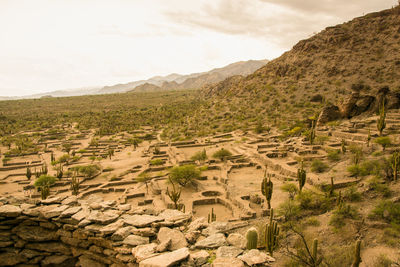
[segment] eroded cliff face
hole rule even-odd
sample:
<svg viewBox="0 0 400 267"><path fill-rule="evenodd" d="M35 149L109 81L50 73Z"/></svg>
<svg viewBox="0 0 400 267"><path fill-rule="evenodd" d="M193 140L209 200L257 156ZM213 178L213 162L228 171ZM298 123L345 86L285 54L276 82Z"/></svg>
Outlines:
<svg viewBox="0 0 400 267"><path fill-rule="evenodd" d="M244 263L253 261L257 258L264 263L275 260L263 252L257 251L244 251L246 240L241 234L233 233L235 229L249 225L246 221L228 222L215 222L208 224L205 218L192 219L191 214L186 214L176 210L165 210L159 213L153 210L140 208L132 208L129 204L117 205L115 201L93 202L78 202L75 196L65 198L55 197L36 203L23 203L12 198L2 198L0 209L0 266L91 266L170 266L177 264L188 266L201 266L206 263L210 255L204 249L218 249L221 257L217 262L224 264L229 262L237 266L244 266Z"/></svg>

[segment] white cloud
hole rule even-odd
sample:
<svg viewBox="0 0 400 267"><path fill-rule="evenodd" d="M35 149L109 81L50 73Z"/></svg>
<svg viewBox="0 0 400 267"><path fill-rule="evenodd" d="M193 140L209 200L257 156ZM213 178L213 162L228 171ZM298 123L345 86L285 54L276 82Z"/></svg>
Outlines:
<svg viewBox="0 0 400 267"><path fill-rule="evenodd" d="M278 56L301 39L332 24L339 23L366 12L391 7L393 0L350 1L316 0L303 1L297 0L200 0L196 1L178 0L151 0L141 1L119 0L112 1L104 0L1 0L0 8L0 95L23 95L59 89L98 85L108 85L172 73L187 73L204 71L240 60L273 58Z"/></svg>

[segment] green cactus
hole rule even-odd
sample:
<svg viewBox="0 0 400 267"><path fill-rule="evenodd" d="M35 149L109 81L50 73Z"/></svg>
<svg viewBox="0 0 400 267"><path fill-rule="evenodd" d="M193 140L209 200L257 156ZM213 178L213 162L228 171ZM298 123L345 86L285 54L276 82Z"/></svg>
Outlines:
<svg viewBox="0 0 400 267"><path fill-rule="evenodd" d="M391 167L393 171L393 176L395 181L397 181L398 177L399 164L400 158L400 153L396 151L396 152L393 153L391 160Z"/></svg>
<svg viewBox="0 0 400 267"><path fill-rule="evenodd" d="M316 135L316 127L315 123L316 125L315 121L316 123L315 119L312 119L311 130L310 128L309 135L309 140L311 145L313 145Z"/></svg>
<svg viewBox="0 0 400 267"><path fill-rule="evenodd" d="M346 148L346 144L345 139L342 139L341 141L341 145L342 153L345 154L347 149Z"/></svg>
<svg viewBox="0 0 400 267"><path fill-rule="evenodd" d="M79 188L80 184L79 178L77 178L76 173L71 179L71 183L70 187L73 195L77 196L79 192Z"/></svg>
<svg viewBox="0 0 400 267"><path fill-rule="evenodd" d="M359 267L360 263L362 262L360 254L361 241L359 239L356 243L354 255L354 260L352 264L352 267Z"/></svg>
<svg viewBox="0 0 400 267"><path fill-rule="evenodd" d="M332 176L331 179L331 183L329 195L331 198L334 194L334 180Z"/></svg>
<svg viewBox="0 0 400 267"><path fill-rule="evenodd" d="M257 249L258 237L258 232L256 228L253 227L249 229L248 230L246 234L247 243L246 248L249 250L253 249Z"/></svg>
<svg viewBox="0 0 400 267"><path fill-rule="evenodd" d="M265 197L267 201L268 209L271 209L271 201L273 190L273 182L271 181L271 177L269 176L267 180L266 174L267 176L266 170L264 176L262 183L261 184L261 191L262 193Z"/></svg>
<svg viewBox="0 0 400 267"><path fill-rule="evenodd" d="M297 177L299 184L299 189L300 193L302 192L302 188L304 187L306 180L306 172L303 167L303 160L301 163L301 167L302 168L298 169L297 173Z"/></svg>
<svg viewBox="0 0 400 267"><path fill-rule="evenodd" d="M340 190L339 193L336 203L336 205L340 208L341 207L343 203L343 200L342 195Z"/></svg>
<svg viewBox="0 0 400 267"><path fill-rule="evenodd" d="M265 239L266 247L267 251L269 252L271 256L273 256L273 252L278 246L278 242L279 232L280 230L278 226L276 221L273 221L273 209L271 209L270 214L270 221L268 225L266 225L265 235Z"/></svg>
<svg viewBox="0 0 400 267"><path fill-rule="evenodd" d="M210 214L208 214L208 223L210 223L216 221L216 213L215 215L214 210L213 207Z"/></svg>
<svg viewBox="0 0 400 267"><path fill-rule="evenodd" d="M371 139L372 139L371 136L371 132L369 128L368 132L367 143L367 147L369 147Z"/></svg>
<svg viewBox="0 0 400 267"><path fill-rule="evenodd" d="M318 239L314 239L313 242L312 252L311 259L311 264L310 266L316 267L320 265L322 261L322 257L318 258Z"/></svg>
<svg viewBox="0 0 400 267"><path fill-rule="evenodd" d="M382 104L382 105L379 110L379 118L377 122L377 128L379 132L379 135L382 136L383 131L386 127L386 120L385 122L386 116L385 106L385 102L383 99Z"/></svg>
<svg viewBox="0 0 400 267"><path fill-rule="evenodd" d="M26 176L29 181L32 175L31 169L28 167L26 171Z"/></svg>
<svg viewBox="0 0 400 267"><path fill-rule="evenodd" d="M179 205L178 204L181 194L181 190L177 191L173 182L171 182L173 189L174 190L170 192L168 186L166 193L170 199L174 204L174 208L178 210L179 209Z"/></svg>

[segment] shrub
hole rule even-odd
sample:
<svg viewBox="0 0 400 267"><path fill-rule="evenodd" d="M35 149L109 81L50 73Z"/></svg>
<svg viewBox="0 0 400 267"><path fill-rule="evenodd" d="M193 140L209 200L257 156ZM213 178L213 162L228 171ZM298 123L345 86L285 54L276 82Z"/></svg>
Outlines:
<svg viewBox="0 0 400 267"><path fill-rule="evenodd" d="M278 215L283 216L285 221L288 221L296 219L299 215L300 213L300 209L299 205L296 204L295 201L289 199L279 205L277 212L278 212Z"/></svg>
<svg viewBox="0 0 400 267"><path fill-rule="evenodd" d="M301 192L303 193L298 194L296 198L299 203L300 208L306 210L312 210L320 212L325 212L329 210L332 206L333 203L331 199L325 196L317 194L309 190L305 191Z"/></svg>
<svg viewBox="0 0 400 267"><path fill-rule="evenodd" d="M400 224L400 203L395 203L391 201L387 200L383 200L378 203L378 204L373 210L371 214L370 213L370 218L374 218L383 220L387 222L388 223L396 224Z"/></svg>
<svg viewBox="0 0 400 267"><path fill-rule="evenodd" d="M316 227L321 225L320 221L315 217L311 217L307 219L305 223L306 226L316 226Z"/></svg>
<svg viewBox="0 0 400 267"><path fill-rule="evenodd" d="M203 151L199 151L194 154L191 158L191 160L196 161L204 161L208 159L207 154L205 149L201 150Z"/></svg>
<svg viewBox="0 0 400 267"><path fill-rule="evenodd" d="M155 159L150 161L150 165L155 166L163 165L164 163L165 162L161 159Z"/></svg>
<svg viewBox="0 0 400 267"><path fill-rule="evenodd" d="M377 178L379 177L374 177L368 181L368 186L369 190L374 191L378 193L382 194L383 197L389 197L391 196L391 192L389 186L383 183L382 183L381 179Z"/></svg>
<svg viewBox="0 0 400 267"><path fill-rule="evenodd" d="M329 224L335 227L336 228L340 228L344 226L345 224L345 220L348 219L355 219L358 217L358 213L355 208L347 204L340 204L334 211L330 219Z"/></svg>
<svg viewBox="0 0 400 267"><path fill-rule="evenodd" d="M49 196L50 192L50 186L54 184L56 182L57 178L47 175L42 175L34 182L34 186L40 189L41 194L41 198L44 200L45 199Z"/></svg>
<svg viewBox="0 0 400 267"><path fill-rule="evenodd" d="M329 150L327 154L328 159L331 161L339 161L341 157L340 155L340 153L341 155L340 150L332 149L334 150Z"/></svg>
<svg viewBox="0 0 400 267"><path fill-rule="evenodd" d="M295 195L298 193L298 189L296 185L293 183L285 183L285 184L281 186L281 190L285 192L289 193L289 197L290 199L294 199Z"/></svg>
<svg viewBox="0 0 400 267"><path fill-rule="evenodd" d="M227 157L232 156L232 153L230 151L223 148L219 149L221 150L216 151L213 155L213 157L221 160L225 160Z"/></svg>
<svg viewBox="0 0 400 267"><path fill-rule="evenodd" d="M311 165L311 169L313 172L320 173L325 172L328 167L325 163L320 160L317 159L313 160L313 161Z"/></svg>
<svg viewBox="0 0 400 267"><path fill-rule="evenodd" d="M186 165L182 166L177 166L172 168L169 174L172 182L175 182L181 185L181 186L185 186L190 183L195 179L196 179L200 178L201 172L200 170L195 167L197 166L191 165Z"/></svg>
<svg viewBox="0 0 400 267"><path fill-rule="evenodd" d="M389 267L393 266L393 261L384 254L380 254L376 260L375 259L374 266L379 267Z"/></svg>
<svg viewBox="0 0 400 267"><path fill-rule="evenodd" d="M87 165L85 166L80 166L79 169L78 169L80 173L87 177L91 177L95 175L100 169L101 168L97 165Z"/></svg>
<svg viewBox="0 0 400 267"><path fill-rule="evenodd" d="M385 136L386 137L378 137L374 139L374 142L381 145L383 149L384 152L385 150L385 148L391 144L391 139L389 137Z"/></svg>
<svg viewBox="0 0 400 267"><path fill-rule="evenodd" d="M344 196L345 199L351 202L356 202L361 201L362 196L360 192L358 192L356 187L355 186L351 186L345 191Z"/></svg>

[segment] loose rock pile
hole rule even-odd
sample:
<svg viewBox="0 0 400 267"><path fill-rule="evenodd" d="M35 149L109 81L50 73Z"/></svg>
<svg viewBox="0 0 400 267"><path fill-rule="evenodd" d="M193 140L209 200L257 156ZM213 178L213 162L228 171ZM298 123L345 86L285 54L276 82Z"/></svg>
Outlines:
<svg viewBox="0 0 400 267"><path fill-rule="evenodd" d="M154 210L137 207L133 208L128 205L119 205L114 201L105 201L99 202L94 198L89 201L78 201L75 196L65 198L61 197L54 197L37 203L27 204L12 198L0 198L0 266L80 266L84 267L103 266L139 266L143 267L170 266L250 266L258 264L262 266L267 266L275 260L260 250L245 251L246 240L241 234L233 233L235 229L247 226L247 222L214 222L209 224L205 218L200 218L193 220L191 214L186 214L176 210L166 210L159 212Z"/></svg>

